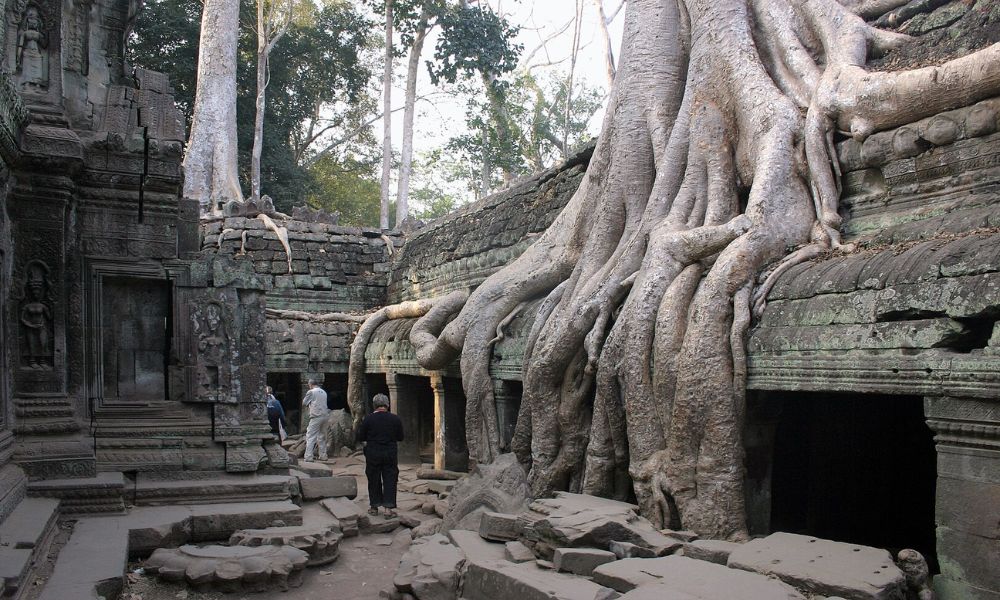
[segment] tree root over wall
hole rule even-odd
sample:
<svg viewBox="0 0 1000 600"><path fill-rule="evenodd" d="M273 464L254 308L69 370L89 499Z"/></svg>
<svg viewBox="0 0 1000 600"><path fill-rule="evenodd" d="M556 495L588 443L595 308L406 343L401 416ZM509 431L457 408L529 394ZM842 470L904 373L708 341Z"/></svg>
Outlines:
<svg viewBox="0 0 1000 600"><path fill-rule="evenodd" d="M620 66L598 145L580 188L553 224L522 256L478 286L452 321L428 314L418 324L414 341L426 369L439 368L460 351L471 460L488 463L498 455L499 443L489 361L498 326L525 301L544 297L527 341L523 379L524 393L513 444L537 498L561 489L624 498L634 491L644 515L660 525L689 528L704 536L737 539L746 536L742 431L745 399L745 336L753 310L760 311L774 278L791 265L840 248L839 175L833 137L846 134L857 138L1000 93L1000 44L940 65L909 71L877 73L865 71L866 59L908 39L874 28L857 15L899 7L904 2L888 0L837 3L833 0L632 0L628 3ZM770 275L758 283L757 274L770 265Z"/></svg>

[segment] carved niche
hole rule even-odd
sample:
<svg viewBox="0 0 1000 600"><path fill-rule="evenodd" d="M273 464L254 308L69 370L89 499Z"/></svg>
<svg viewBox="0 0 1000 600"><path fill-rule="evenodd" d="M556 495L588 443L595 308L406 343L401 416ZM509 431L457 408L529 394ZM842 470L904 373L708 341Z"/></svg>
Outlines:
<svg viewBox="0 0 1000 600"><path fill-rule="evenodd" d="M48 266L40 260L31 260L25 267L23 280L19 284L18 326L20 337L20 353L18 365L20 369L37 370L52 370L54 365L53 328L53 308L52 310L50 271Z"/></svg>

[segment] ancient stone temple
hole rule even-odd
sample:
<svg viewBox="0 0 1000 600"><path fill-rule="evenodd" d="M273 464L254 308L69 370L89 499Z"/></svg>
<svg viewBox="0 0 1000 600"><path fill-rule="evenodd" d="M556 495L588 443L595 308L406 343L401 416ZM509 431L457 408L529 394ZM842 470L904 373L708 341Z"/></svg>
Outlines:
<svg viewBox="0 0 1000 600"><path fill-rule="evenodd" d="M469 404L459 359L437 370L420 366L411 337L418 317L450 294L473 289L524 252L555 219L582 181L595 147L586 147L564 163L409 233L340 226L331 215L303 209L290 218L265 205L228 206L224 216L200 218L198 203L180 197L184 127L166 75L130 67L123 50L139 5L129 1L6 0L0 78L0 556L0 598L27 598L31 578L42 567L59 520L78 520L39 599L114 597L120 592L127 558L144 559L161 547L149 568L169 577L172 560L192 583L253 590L300 580L304 566L334 561L340 540L376 526L344 498L358 494L353 481L309 482L269 430L263 389L269 384L285 408L292 435L305 425L299 406L309 378L322 383L334 408L347 408L353 348L365 400L387 392L407 432L399 460L451 477L476 467L461 483L434 481L441 498L419 509L442 516L404 558L392 598L457 598L459 577L467 599L493 597L502 586L518 597L618 597L644 581L685 573L778 597L835 596L836 586L811 587L759 557L822 559L810 544L825 537L824 549L875 558L913 549L928 559L938 599L1000 599L1000 98L981 100L856 141L838 138L843 235L854 251L820 256L781 273L748 337L745 466L747 518L752 542L694 541L695 533L654 529L633 504L561 492L553 499L529 499L522 469L510 452L521 405L526 343L544 298L523 303L496 331L489 367L500 458L478 466L470 455ZM295 501L319 499L338 524L310 529ZM110 548L93 566L87 541L97 538ZM902 582L893 580L893 596L858 592L852 598L903 598ZM333 449L354 445L347 425ZM227 566L206 576L200 559ZM230 540L230 547L185 545ZM747 579L746 571L785 581Z"/></svg>

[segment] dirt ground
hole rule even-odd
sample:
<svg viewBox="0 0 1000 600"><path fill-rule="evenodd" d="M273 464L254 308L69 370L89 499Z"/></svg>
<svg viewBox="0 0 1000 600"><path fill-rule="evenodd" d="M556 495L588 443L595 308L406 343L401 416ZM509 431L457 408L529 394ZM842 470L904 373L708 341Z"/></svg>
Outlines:
<svg viewBox="0 0 1000 600"><path fill-rule="evenodd" d="M179 584L164 583L139 571L142 562L131 564L127 585L121 597L125 600L274 600L292 598L299 600L378 600L380 590L389 588L400 559L409 546L410 538L406 529L401 527L393 533L365 535L341 540L339 558L331 564L306 569L302 586L283 592L243 593L197 592ZM352 457L329 460L334 475L354 475L358 480L359 497L355 500L362 509L367 509L367 481L364 476L363 458ZM422 521L434 517L422 514L420 508L424 501L437 499L435 495L401 490L398 495L399 512ZM305 523L328 521L333 517L316 502L303 503L303 519ZM400 488L412 488L418 465L401 466Z"/></svg>

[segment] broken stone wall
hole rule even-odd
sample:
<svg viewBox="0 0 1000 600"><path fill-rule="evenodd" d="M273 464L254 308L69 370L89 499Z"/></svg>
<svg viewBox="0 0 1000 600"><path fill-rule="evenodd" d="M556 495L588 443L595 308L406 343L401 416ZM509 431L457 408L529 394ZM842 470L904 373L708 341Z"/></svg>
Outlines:
<svg viewBox="0 0 1000 600"><path fill-rule="evenodd" d="M276 218L276 226L285 228L291 256L287 254L281 239L260 219L249 217L230 217L206 222L203 226L202 254L229 257L242 269L256 277L267 290L268 315L265 338L267 372L297 372L307 374L346 373L350 344L360 323L349 320L318 320L310 316L332 313L364 314L386 303L386 290L392 256L403 243L399 234L382 235L376 230L345 227L326 223Z"/></svg>

